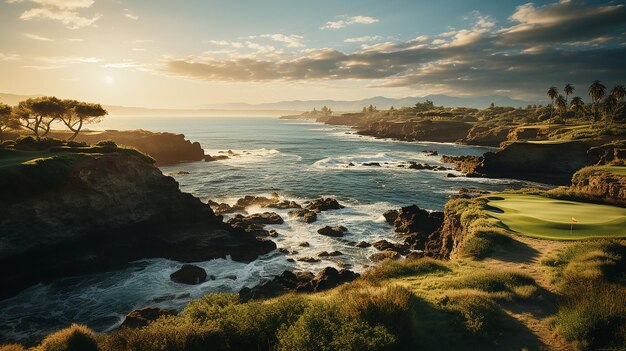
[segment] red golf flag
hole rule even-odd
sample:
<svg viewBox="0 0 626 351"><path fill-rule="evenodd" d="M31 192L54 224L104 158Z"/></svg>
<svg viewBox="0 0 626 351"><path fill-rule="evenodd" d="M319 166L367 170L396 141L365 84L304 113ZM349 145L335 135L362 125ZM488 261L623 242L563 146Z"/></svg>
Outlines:
<svg viewBox="0 0 626 351"><path fill-rule="evenodd" d="M575 217L571 217L571 221L574 223L577 223L577 219Z"/></svg>

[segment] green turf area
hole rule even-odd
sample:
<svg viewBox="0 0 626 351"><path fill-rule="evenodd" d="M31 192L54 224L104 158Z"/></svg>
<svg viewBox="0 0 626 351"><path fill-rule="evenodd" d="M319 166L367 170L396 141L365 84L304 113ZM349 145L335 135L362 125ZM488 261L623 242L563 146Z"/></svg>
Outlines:
<svg viewBox="0 0 626 351"><path fill-rule="evenodd" d="M607 237L626 237L626 208L612 206L553 199L537 195L515 194L502 193L488 196L488 205L496 210L487 209L488 214L498 219L511 230L528 236L554 240L574 240ZM572 223L571 217L577 218L577 223Z"/></svg>
<svg viewBox="0 0 626 351"><path fill-rule="evenodd" d="M618 175L626 176L626 166L599 166L598 169L607 171L612 173Z"/></svg>

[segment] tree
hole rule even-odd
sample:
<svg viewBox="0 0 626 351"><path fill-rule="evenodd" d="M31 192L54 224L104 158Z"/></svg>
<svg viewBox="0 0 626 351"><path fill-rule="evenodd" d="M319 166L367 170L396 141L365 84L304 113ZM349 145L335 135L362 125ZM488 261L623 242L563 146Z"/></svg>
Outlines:
<svg viewBox="0 0 626 351"><path fill-rule="evenodd" d="M558 94L558 90L557 88L553 86L548 89L547 94L550 98L551 99L551 103L550 118L553 116L554 106L554 101Z"/></svg>
<svg viewBox="0 0 626 351"><path fill-rule="evenodd" d="M49 132L52 123L66 113L66 108L62 101L55 97L41 97L28 99L19 103L17 107L13 109L13 115L21 127L32 132L38 141Z"/></svg>
<svg viewBox="0 0 626 351"><path fill-rule="evenodd" d="M79 133L84 123L96 123L100 121L100 119L108 113L101 105L73 100L63 100L62 102L65 107L65 111L59 118L65 125L68 129L74 133L68 140L74 140Z"/></svg>
<svg viewBox="0 0 626 351"><path fill-rule="evenodd" d="M0 102L0 141L3 141L4 136L4 132L6 129L15 127L15 121L12 115L12 107L6 104Z"/></svg>
<svg viewBox="0 0 626 351"><path fill-rule="evenodd" d="M575 90L574 86L572 84L568 83L567 83L564 88L564 91L566 95L565 98L566 105L567 103L570 95L572 95Z"/></svg>
<svg viewBox="0 0 626 351"><path fill-rule="evenodd" d="M365 107L363 107L362 112L364 114L368 113L367 112L367 108Z"/></svg>
<svg viewBox="0 0 626 351"><path fill-rule="evenodd" d="M612 89L611 94L616 100L617 104L616 109L616 111L620 109L621 107L622 101L626 95L626 88L622 85L617 85Z"/></svg>
<svg viewBox="0 0 626 351"><path fill-rule="evenodd" d="M377 108L374 105L370 104L367 110L367 112L372 113L377 112Z"/></svg>
<svg viewBox="0 0 626 351"><path fill-rule="evenodd" d="M572 111L573 112L575 117L580 117L582 114L584 118L584 103L581 97L576 96L575 98L574 96L570 103L570 111Z"/></svg>
<svg viewBox="0 0 626 351"><path fill-rule="evenodd" d="M598 80L594 80L588 89L588 93L592 100L592 107L594 114L594 122L597 122L598 119L599 105L600 100L604 97L606 91L606 87Z"/></svg>
<svg viewBox="0 0 626 351"><path fill-rule="evenodd" d="M617 103L617 99L612 95L608 95L605 99L602 104L602 113L605 121L605 125L607 126L611 124L612 124L614 115L618 105Z"/></svg>
<svg viewBox="0 0 626 351"><path fill-rule="evenodd" d="M563 96L559 94L556 98L554 102L557 111L563 120L564 118L565 120L565 114L567 106L566 100Z"/></svg>

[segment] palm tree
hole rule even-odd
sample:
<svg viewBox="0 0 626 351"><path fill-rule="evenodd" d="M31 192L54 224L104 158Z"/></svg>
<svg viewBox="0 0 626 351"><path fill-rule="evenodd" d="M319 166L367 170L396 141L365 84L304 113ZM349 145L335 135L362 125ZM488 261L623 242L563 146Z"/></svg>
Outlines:
<svg viewBox="0 0 626 351"><path fill-rule="evenodd" d="M557 96L558 94L558 90L557 88L553 86L548 89L547 94L551 99L551 108L550 119L553 115L554 107L554 100Z"/></svg>
<svg viewBox="0 0 626 351"><path fill-rule="evenodd" d="M567 105L566 100L563 96L559 94L556 98L554 102L557 111L563 120L565 120L565 113Z"/></svg>
<svg viewBox="0 0 626 351"><path fill-rule="evenodd" d="M612 96L616 99L617 105L615 108L615 112L619 111L620 110L622 101L626 95L626 88L622 85L618 85L613 88L611 92L611 96Z"/></svg>
<svg viewBox="0 0 626 351"><path fill-rule="evenodd" d="M584 103L581 97L576 96L575 98L574 96L570 103L570 111L574 112L575 117L579 117L582 112L584 118Z"/></svg>
<svg viewBox="0 0 626 351"><path fill-rule="evenodd" d="M604 117L606 126L608 127L613 121L613 117L618 104L617 105L617 100L614 96L610 95L608 95L605 99L602 104L602 113Z"/></svg>
<svg viewBox="0 0 626 351"><path fill-rule="evenodd" d="M606 87L598 80L594 80L590 86L588 90L588 94L592 99L592 106L594 113L594 122L597 122L598 118L598 109L600 100L604 97L606 91Z"/></svg>
<svg viewBox="0 0 626 351"><path fill-rule="evenodd" d="M566 103L567 103L569 96L572 95L575 89L573 85L569 83L567 83L564 88L564 91L566 95L565 97Z"/></svg>

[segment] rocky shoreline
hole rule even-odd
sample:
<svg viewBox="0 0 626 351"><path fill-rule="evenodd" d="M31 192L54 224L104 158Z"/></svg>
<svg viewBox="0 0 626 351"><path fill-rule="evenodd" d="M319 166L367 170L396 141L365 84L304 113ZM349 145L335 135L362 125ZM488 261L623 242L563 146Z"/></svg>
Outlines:
<svg viewBox="0 0 626 351"><path fill-rule="evenodd" d="M223 222L221 216L215 214L211 208L192 195L181 192L175 180L162 174L159 169L138 157L113 153L101 155L66 155L43 160L33 164L4 168L0 180L4 189L0 207L3 219L0 223L0 232L5 233L0 251L0 298L6 298L33 284L50 281L65 276L78 275L121 268L131 261L152 257L161 257L185 262L200 261L229 256L238 261L251 261L260 255L274 250L276 246L273 242L259 239L254 235Z"/></svg>

